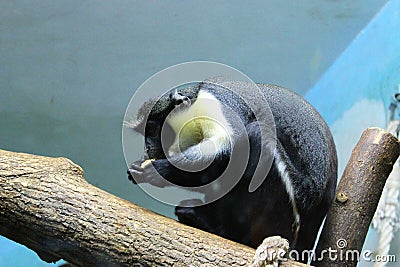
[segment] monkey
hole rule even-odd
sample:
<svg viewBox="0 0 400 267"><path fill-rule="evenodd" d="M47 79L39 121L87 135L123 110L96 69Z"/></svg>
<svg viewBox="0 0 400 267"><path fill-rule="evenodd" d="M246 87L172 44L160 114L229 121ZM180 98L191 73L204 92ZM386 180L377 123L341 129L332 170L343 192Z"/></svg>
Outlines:
<svg viewBox="0 0 400 267"><path fill-rule="evenodd" d="M153 98L145 102L139 110L136 117L129 124L132 129L145 137L145 155L139 160L131 164L128 169L128 177L134 183L149 183L159 187L167 186L160 177L176 185L188 187L200 187L214 182L223 174L233 157L233 151L245 145L249 146L248 161L243 164L240 156L235 159L233 165L240 164L244 166L244 171L237 174L235 170L227 175L238 180L228 193L212 202L197 206L184 203L175 207L175 214L180 222L218 235L252 247L257 247L265 237L279 235L288 240L291 248L300 251L312 249L320 226L334 199L337 176L337 158L335 145L330 130L321 116L305 99L293 92L280 86L265 84L252 85L246 82L220 82L211 79L189 86L172 89L158 98ZM270 168L262 168L262 183L251 193L249 187L257 165L262 165L270 159ZM263 126L256 114L267 114L268 105L273 121L269 121ZM263 134L272 129L276 135L274 146L269 145L269 139L263 138ZM260 94L266 101L266 105L260 105ZM245 131L237 132L240 123ZM186 166L190 167L196 171L187 171Z"/></svg>

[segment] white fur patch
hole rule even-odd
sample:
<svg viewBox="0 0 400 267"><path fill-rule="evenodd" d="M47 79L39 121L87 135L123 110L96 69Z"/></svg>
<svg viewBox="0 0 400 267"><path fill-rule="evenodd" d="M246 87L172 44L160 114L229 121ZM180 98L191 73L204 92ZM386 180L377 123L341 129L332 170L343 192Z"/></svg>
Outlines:
<svg viewBox="0 0 400 267"><path fill-rule="evenodd" d="M295 240L296 240L300 225L300 215L298 211L294 196L294 191L292 183L290 179L289 173L287 171L286 165L282 160L278 152L275 150L274 154L275 158L275 163L278 170L282 178L282 181L284 185L289 196L290 201L292 205L293 214L295 219L296 226L297 226L295 230Z"/></svg>
<svg viewBox="0 0 400 267"><path fill-rule="evenodd" d="M167 121L177 135L173 145L169 149L170 154L179 153L194 145L200 144L202 153L210 154L215 154L226 146L229 142L233 131L230 125L224 116L220 102L209 92L200 90L196 100L188 108L178 109L172 112Z"/></svg>

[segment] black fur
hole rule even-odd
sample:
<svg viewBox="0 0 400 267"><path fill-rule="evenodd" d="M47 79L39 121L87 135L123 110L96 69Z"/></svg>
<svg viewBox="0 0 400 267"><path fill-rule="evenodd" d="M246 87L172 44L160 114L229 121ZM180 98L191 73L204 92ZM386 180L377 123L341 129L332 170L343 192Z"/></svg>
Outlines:
<svg viewBox="0 0 400 267"><path fill-rule="evenodd" d="M239 123L245 125L250 144L250 159L245 173L238 184L227 195L216 201L199 207L176 207L175 213L181 222L254 247L258 246L264 238L274 235L280 235L288 239L297 250L311 249L322 221L333 200L337 174L337 160L335 146L330 132L324 121L315 109L297 94L278 86L258 84L271 109L274 120L270 127L276 127L277 141L276 152L284 162L294 189L294 198L300 217L300 229L296 244L292 243L295 238L293 229L295 220L290 199L277 166L276 158L263 183L256 191L249 193L248 188L261 151L265 151L267 157L274 157L274 151L269 151L267 145L261 142L260 128L254 114L247 103L257 96L250 84L239 82L224 82L217 84L210 82L202 82L198 86L177 90L179 96L185 96L187 101L196 101L196 96L201 89L211 93L223 104L231 109L223 111L234 130ZM170 181L182 186L195 186L207 184L215 179L222 173L230 159L232 147L241 146L242 138L237 132L233 134L234 143L217 154L214 161L206 170L195 173L183 172L170 164L160 146L160 133L150 136L144 133L146 127L163 124L167 115L176 104L172 91L158 100L151 100L144 104L135 123L135 129L145 135L146 147L150 158L157 158L152 163L158 173ZM128 172L131 180L133 175L140 182L148 182L158 186L164 186L157 181L154 169L140 167L145 158L133 163ZM202 158L197 158L196 151L189 149L182 154L174 156L171 161L185 162L183 158L188 156L200 163ZM143 121L143 113L155 103L147 122ZM257 112L263 114L269 112L263 107L257 107ZM232 118L232 109L241 121ZM239 98L238 94L246 94L246 99ZM173 132L169 138L173 141ZM225 86L234 90L226 90Z"/></svg>

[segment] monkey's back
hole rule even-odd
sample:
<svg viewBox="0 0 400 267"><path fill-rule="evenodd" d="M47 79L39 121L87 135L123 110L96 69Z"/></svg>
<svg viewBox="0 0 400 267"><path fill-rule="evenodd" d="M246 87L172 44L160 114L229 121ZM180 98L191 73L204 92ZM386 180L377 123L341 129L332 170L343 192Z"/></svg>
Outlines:
<svg viewBox="0 0 400 267"><path fill-rule="evenodd" d="M337 157L335 145L330 130L321 116L312 105L307 102L304 98L289 90L275 85L259 84L272 112L274 117L277 137L285 150L291 161L299 171L303 172L304 176L311 177L317 188L320 189L324 188L331 193L326 197L332 200L337 177ZM295 197L303 200L305 196L299 195ZM323 189L320 193L326 192ZM309 194L311 192L302 192Z"/></svg>

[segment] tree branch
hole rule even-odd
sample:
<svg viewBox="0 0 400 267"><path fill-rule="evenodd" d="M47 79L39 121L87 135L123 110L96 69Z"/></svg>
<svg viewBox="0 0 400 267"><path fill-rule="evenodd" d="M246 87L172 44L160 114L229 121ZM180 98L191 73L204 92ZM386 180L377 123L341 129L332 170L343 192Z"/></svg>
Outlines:
<svg viewBox="0 0 400 267"><path fill-rule="evenodd" d="M352 153L341 180L336 191L336 198L328 214L317 248L317 256L325 255L322 261L314 262L316 266L356 266L358 262L356 255L361 255L361 250L370 224L378 204L385 183L400 153L400 144L398 139L391 134L378 128L368 128L362 135ZM326 253L329 249L338 251L334 256L338 256L336 260L329 257L329 253Z"/></svg>
<svg viewBox="0 0 400 267"><path fill-rule="evenodd" d="M52 158L0 150L0 234L27 246L38 253L42 259L49 262L62 259L79 266L245 266L250 263L256 250L222 238L181 224L173 220L156 214L112 195L87 183L83 177L83 169L66 158ZM384 184L400 152L400 145L395 137L377 128L372 128L365 131L353 152L337 191L336 199L329 213L318 247L317 252L327 248L337 249L337 241L343 237L347 243L345 251L354 249L360 251ZM336 263L325 257L322 262L317 262L319 266L330 266ZM305 266L296 262L282 262L281 266ZM355 261L338 262L340 265L355 266Z"/></svg>
<svg viewBox="0 0 400 267"><path fill-rule="evenodd" d="M32 249L44 260L49 262L63 259L75 265L83 266L246 266L253 258L255 250L211 234L186 226L166 217L161 216L108 193L87 183L83 177L83 169L66 158L52 158L0 150L0 234ZM282 263L282 266L305 266L299 263L290 261Z"/></svg>

